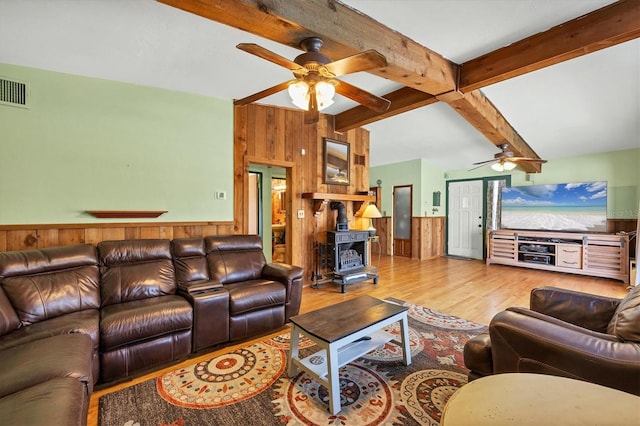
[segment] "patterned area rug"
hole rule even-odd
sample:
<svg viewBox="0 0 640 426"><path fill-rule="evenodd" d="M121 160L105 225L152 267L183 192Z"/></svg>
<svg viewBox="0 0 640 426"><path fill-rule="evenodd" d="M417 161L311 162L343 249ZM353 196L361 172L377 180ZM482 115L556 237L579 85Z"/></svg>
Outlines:
<svg viewBox="0 0 640 426"><path fill-rule="evenodd" d="M290 334L283 334L195 364L102 397L99 402L99 422L100 426L200 425L438 425L443 408L451 394L467 382L461 351L467 340L485 330L485 326L395 299L386 300L408 306L412 364L404 367L399 341L393 340L340 369L341 411L335 416L328 413L328 390L304 372L291 379L286 376L286 360ZM315 353L315 344L305 338L300 346L302 356ZM399 325L393 324L385 330L399 336Z"/></svg>

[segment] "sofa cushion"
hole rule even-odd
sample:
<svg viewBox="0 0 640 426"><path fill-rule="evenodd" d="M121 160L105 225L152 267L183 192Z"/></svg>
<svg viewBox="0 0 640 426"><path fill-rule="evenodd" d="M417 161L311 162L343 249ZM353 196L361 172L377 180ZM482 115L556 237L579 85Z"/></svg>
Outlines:
<svg viewBox="0 0 640 426"><path fill-rule="evenodd" d="M171 248L173 257L176 276L179 288L184 283L209 281L209 273L206 260L205 244L203 238L180 238L171 241Z"/></svg>
<svg viewBox="0 0 640 426"><path fill-rule="evenodd" d="M3 282L3 287L16 311L20 320L21 327L50 319L68 313L99 307L99 277L97 265L53 273L49 273L35 276L31 275L5 278Z"/></svg>
<svg viewBox="0 0 640 426"><path fill-rule="evenodd" d="M20 324L18 316L6 295L6 294L0 286L0 336L10 332L16 330Z"/></svg>
<svg viewBox="0 0 640 426"><path fill-rule="evenodd" d="M103 308L101 312L100 331L100 347L102 352L110 351L121 346L127 345L183 330L191 330L193 321L192 308L188 301L181 296L169 295L111 305Z"/></svg>
<svg viewBox="0 0 640 426"><path fill-rule="evenodd" d="M176 290L175 274L170 251L170 240L142 240L104 241L98 244L98 250L101 263L101 298L102 306L105 306L160 296L175 294Z"/></svg>
<svg viewBox="0 0 640 426"><path fill-rule="evenodd" d="M89 244L52 247L41 249L24 250L7 252L0 252L0 281L7 277L25 275L32 275L71 269L79 267L97 265L97 259L95 247Z"/></svg>
<svg viewBox="0 0 640 426"><path fill-rule="evenodd" d="M0 278L3 289L16 312L22 326L28 325L69 313L99 307L100 302L99 289L99 278L95 248L90 245L73 245L75 246L54 247L45 249L0 253Z"/></svg>
<svg viewBox="0 0 640 426"><path fill-rule="evenodd" d="M225 285L224 287L229 293L229 312L231 316L237 315L256 310L285 304L286 300L286 287L281 283L269 280L251 280L245 282Z"/></svg>
<svg viewBox="0 0 640 426"><path fill-rule="evenodd" d="M97 352L99 343L99 321L100 315L98 309L91 309L59 316L46 321L33 324L26 327L22 327L12 332L5 335L0 338L0 350L6 349L27 343L35 340L44 339L52 336L75 333L81 333L90 336L93 342L94 351Z"/></svg>
<svg viewBox="0 0 640 426"><path fill-rule="evenodd" d="M261 278L263 269L266 263L262 247L262 241L258 235L226 235L224 236L211 236L205 237L205 243L207 255L207 261L211 280L219 281L224 284L234 283Z"/></svg>
<svg viewBox="0 0 640 426"><path fill-rule="evenodd" d="M13 348L0 351L0 359L2 359L2 379L0 383L0 398L54 378L71 377L75 378L84 384L91 393L93 380L92 374L93 344L89 336L79 333L60 335L33 341Z"/></svg>
<svg viewBox="0 0 640 426"><path fill-rule="evenodd" d="M640 286L635 286L621 301L616 310L607 328L607 333L614 335L623 341L627 341L631 342L640 343Z"/></svg>
<svg viewBox="0 0 640 426"><path fill-rule="evenodd" d="M12 394L0 399L0 417L2 424L28 426L55 425L86 425L87 419L89 396L83 384L74 378L56 378Z"/></svg>

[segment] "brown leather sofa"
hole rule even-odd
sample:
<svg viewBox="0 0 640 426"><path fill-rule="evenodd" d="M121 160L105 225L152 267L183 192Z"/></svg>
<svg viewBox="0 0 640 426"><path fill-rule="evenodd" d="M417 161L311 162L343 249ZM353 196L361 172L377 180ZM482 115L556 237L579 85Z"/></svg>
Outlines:
<svg viewBox="0 0 640 426"><path fill-rule="evenodd" d="M551 287L534 288L530 297L530 308L511 308L497 314L490 323L488 332L471 339L464 346L464 362L469 371L469 381L492 374L520 372L556 375L582 380L640 395L640 286L637 286L623 300Z"/></svg>
<svg viewBox="0 0 640 426"><path fill-rule="evenodd" d="M192 302L195 314L194 323L194 352L209 345L242 339L264 333L279 328L289 321L290 317L298 314L301 302L303 270L299 267L278 263L267 264L262 248L262 240L257 236L244 236L240 238L232 236L211 236L203 238L173 239L172 248L180 293ZM212 334L211 313L223 311L229 320L228 325L212 324L215 328Z"/></svg>
<svg viewBox="0 0 640 426"><path fill-rule="evenodd" d="M53 424L78 425L86 424L87 409L93 386L126 378L186 357L195 352L277 329L299 310L302 287L302 268L280 264L266 264L260 238L256 236L234 235L180 240L133 240L100 242L96 247L88 244L0 253L0 423L27 425Z"/></svg>

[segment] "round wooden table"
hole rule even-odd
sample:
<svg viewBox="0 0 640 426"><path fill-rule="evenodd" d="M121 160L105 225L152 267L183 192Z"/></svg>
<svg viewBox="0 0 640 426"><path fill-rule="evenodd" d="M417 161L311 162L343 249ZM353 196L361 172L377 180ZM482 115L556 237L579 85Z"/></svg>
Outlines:
<svg viewBox="0 0 640 426"><path fill-rule="evenodd" d="M466 384L451 396L443 411L441 421L441 426L472 425L515 425L519 426L560 424L565 425L640 425L640 397L628 393L587 382L548 375L520 373L507 373L484 377Z"/></svg>

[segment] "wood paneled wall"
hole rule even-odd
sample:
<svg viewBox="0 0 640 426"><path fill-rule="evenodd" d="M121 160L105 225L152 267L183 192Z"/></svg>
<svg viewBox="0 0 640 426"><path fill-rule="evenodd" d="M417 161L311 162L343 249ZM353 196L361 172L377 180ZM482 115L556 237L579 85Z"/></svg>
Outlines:
<svg viewBox="0 0 640 426"><path fill-rule="evenodd" d="M169 239L191 237L201 237L209 235L225 235L234 233L234 226L232 222L181 222L145 223L111 223L67 224L59 225L53 224L31 225L0 225L0 251L9 251L88 243L94 245L102 241L111 240L138 239Z"/></svg>
<svg viewBox="0 0 640 426"><path fill-rule="evenodd" d="M446 222L446 217L438 216L440 217L412 217L412 258L423 260L439 257L445 254Z"/></svg>
<svg viewBox="0 0 640 426"><path fill-rule="evenodd" d="M234 206L235 229L237 233L247 232L248 180L249 164L262 164L283 167L287 170L287 205L286 212L288 256L287 261L305 268L305 280L309 281L313 265L313 241L326 241L326 231L335 228L336 212L327 208L314 217L313 200L303 199L300 194L310 192L353 194L369 191L369 131L359 128L340 134L333 131L333 117L321 115L317 124L304 124L304 113L299 110L252 104L235 108L234 177ZM323 137L350 143L350 186L328 185L323 183ZM353 202L344 202L350 222L350 227L355 227ZM355 155L364 157L364 164L355 164ZM304 211L304 218L298 218L298 211Z"/></svg>

